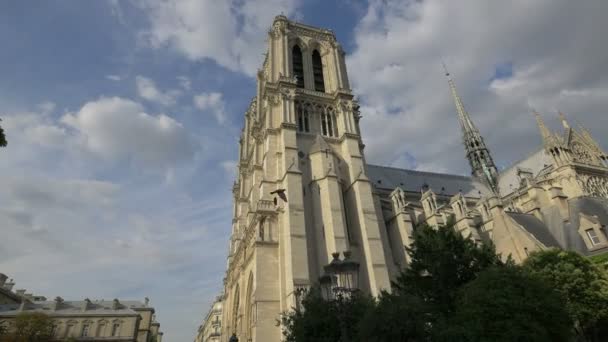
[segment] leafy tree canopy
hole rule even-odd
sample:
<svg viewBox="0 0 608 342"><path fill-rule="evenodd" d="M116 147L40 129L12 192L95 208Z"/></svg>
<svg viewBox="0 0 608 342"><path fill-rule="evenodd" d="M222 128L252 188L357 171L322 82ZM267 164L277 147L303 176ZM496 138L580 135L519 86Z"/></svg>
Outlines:
<svg viewBox="0 0 608 342"><path fill-rule="evenodd" d="M543 280L527 273L519 266L508 265L490 268L479 273L478 277L465 286L459 291L455 311L448 320L446 325L437 329L438 336L432 340L441 341L505 341L522 341L537 342L552 341L571 341L571 323L569 315L562 305L560 296Z"/></svg>
<svg viewBox="0 0 608 342"><path fill-rule="evenodd" d="M43 313L37 312L26 312L18 315L15 320L15 324L14 341L17 342L25 341L30 342L40 342L49 340L52 336L52 331L53 323L49 316Z"/></svg>
<svg viewBox="0 0 608 342"><path fill-rule="evenodd" d="M608 318L608 278L605 272L592 263L589 259L574 252L554 249L532 253L523 264L527 271L539 276L549 283L553 288L560 293L565 302L565 307L575 323L577 331L580 335L594 335L599 322L606 322Z"/></svg>
<svg viewBox="0 0 608 342"><path fill-rule="evenodd" d="M3 129L0 125L0 147L5 147L7 146L7 142L5 134ZM1 122L1 118L0 120Z"/></svg>
<svg viewBox="0 0 608 342"><path fill-rule="evenodd" d="M282 319L285 340L289 342L336 342L341 340L342 329L347 331L349 339L355 340L358 335L358 321L374 306L374 301L371 297L361 293L355 293L351 296L347 297L340 297L335 300L327 301L322 297L321 292L318 288L312 288L304 298L302 302L303 310L298 308L289 313L283 315Z"/></svg>
<svg viewBox="0 0 608 342"><path fill-rule="evenodd" d="M434 311L443 315L448 314L452 311L455 297L457 290L463 285L474 279L479 272L491 266L503 264L496 254L494 246L489 244L479 245L455 231L452 224L448 225L435 229L426 225L418 227L413 234L414 241L408 250L411 260L409 267L403 271L394 284L395 289L397 293L417 296L432 307Z"/></svg>

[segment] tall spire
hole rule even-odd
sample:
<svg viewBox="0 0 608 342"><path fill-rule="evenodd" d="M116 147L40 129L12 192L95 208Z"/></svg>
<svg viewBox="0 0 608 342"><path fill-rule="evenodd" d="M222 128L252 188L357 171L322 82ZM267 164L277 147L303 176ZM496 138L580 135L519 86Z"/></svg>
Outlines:
<svg viewBox="0 0 608 342"><path fill-rule="evenodd" d="M473 175L487 183L495 193L498 193L497 180L498 172L489 150L486 146L484 140L465 109L462 101L457 92L455 84L445 64L443 65L453 100L455 104L463 135L463 142L465 146L466 155L471 167Z"/></svg>
<svg viewBox="0 0 608 342"><path fill-rule="evenodd" d="M448 82L453 99L455 103L458 115L459 121L464 132L465 131L477 131L477 129L471 120L463 105L462 101L459 96L457 92L455 84L444 62L443 65L446 77L448 78Z"/></svg>
<svg viewBox="0 0 608 342"><path fill-rule="evenodd" d="M535 117L544 143L547 144L552 136L551 132L548 129L545 125L543 120L539 113L535 110L533 110L533 113Z"/></svg>
<svg viewBox="0 0 608 342"><path fill-rule="evenodd" d="M564 114L560 110L559 112L559 116L563 126L566 129L570 129L570 125L568 123Z"/></svg>

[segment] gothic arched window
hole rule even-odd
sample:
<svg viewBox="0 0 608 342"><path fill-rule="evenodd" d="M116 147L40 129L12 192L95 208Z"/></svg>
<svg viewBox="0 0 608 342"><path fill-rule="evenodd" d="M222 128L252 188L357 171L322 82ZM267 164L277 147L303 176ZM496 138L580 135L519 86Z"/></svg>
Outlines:
<svg viewBox="0 0 608 342"><path fill-rule="evenodd" d="M314 84L315 90L321 92L325 92L322 62L320 54L318 50L314 50L312 54L312 60L314 80Z"/></svg>
<svg viewBox="0 0 608 342"><path fill-rule="evenodd" d="M322 110L321 115L320 113L321 119L321 131L323 135L331 137L338 137L338 131L336 121L336 116L332 107Z"/></svg>
<svg viewBox="0 0 608 342"><path fill-rule="evenodd" d="M294 77L296 77L297 81L297 87L304 88L304 74L303 59L302 52L299 46L295 45L292 49L292 69Z"/></svg>
<svg viewBox="0 0 608 342"><path fill-rule="evenodd" d="M296 111L297 127L299 132L310 132L309 119L309 111L302 105L298 105L296 109Z"/></svg>

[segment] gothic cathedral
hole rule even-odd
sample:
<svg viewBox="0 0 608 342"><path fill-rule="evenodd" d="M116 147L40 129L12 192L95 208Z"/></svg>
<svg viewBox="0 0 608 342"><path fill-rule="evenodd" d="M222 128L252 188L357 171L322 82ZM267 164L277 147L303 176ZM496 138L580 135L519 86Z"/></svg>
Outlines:
<svg viewBox="0 0 608 342"><path fill-rule="evenodd" d="M234 334L242 341L264 342L281 340L281 327L276 325L280 315L298 305L302 291L314 285L324 274L324 268L337 256L358 265L358 288L373 295L390 288L390 281L409 263L405 247L410 245L412 232L418 224L443 225L451 218L459 232L480 242L493 241L499 253L521 262L531 251L553 247L575 250L586 255L608 252L608 157L585 128L571 128L563 114L564 133L553 133L546 128L539 114L535 113L543 143L536 152L504 170L497 169L481 134L466 111L450 75L446 72L462 133L466 156L472 169L472 177L393 168L367 164L359 123L359 107L350 89L344 53L333 32L290 21L285 16L277 16L268 35L268 50L262 68L258 71L256 95L248 108L239 145L238 173L233 189L233 216L228 259L224 285L221 341L226 341Z"/></svg>

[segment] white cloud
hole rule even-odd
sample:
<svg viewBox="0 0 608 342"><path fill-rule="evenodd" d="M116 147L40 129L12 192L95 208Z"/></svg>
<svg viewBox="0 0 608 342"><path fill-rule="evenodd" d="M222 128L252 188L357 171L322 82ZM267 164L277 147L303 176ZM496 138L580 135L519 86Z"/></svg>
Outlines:
<svg viewBox="0 0 608 342"><path fill-rule="evenodd" d="M153 115L145 113L142 105L127 99L116 97L102 98L87 103L77 112L64 115L61 121L76 130L83 146L89 151L110 159L127 159L149 165L156 165L167 167L180 162L191 160L195 152L195 146L188 133L181 124L165 114Z"/></svg>
<svg viewBox="0 0 608 342"><path fill-rule="evenodd" d="M175 104L177 97L182 93L178 90L170 90L166 92L163 92L158 89L154 81L148 78L141 76L136 76L136 83L138 94L143 98L150 101L159 103L165 106L167 106Z"/></svg>
<svg viewBox="0 0 608 342"><path fill-rule="evenodd" d="M65 146L68 136L64 128L57 126L48 116L47 111L55 107L48 104L43 104L38 106L42 112L40 113L28 112L24 112L13 114L9 114L4 117L3 125L6 130L8 140L11 141L11 148L19 148L23 143L36 145L40 147L54 148L58 147Z"/></svg>
<svg viewBox="0 0 608 342"><path fill-rule="evenodd" d="M561 109L591 128L597 137L607 134L606 127L599 124L608 103L608 98L600 96L608 92L608 79L603 62L608 58L608 49L599 32L608 31L608 23L601 16L608 11L608 2L597 0L585 2L585 6L564 0L489 2L470 0L450 2L436 0L422 1L393 0L385 1L372 0L365 15L355 29L355 49L348 57L349 74L356 93L362 100L362 127L368 161L379 163L466 173L470 172L465 159L455 111L441 65L442 58L446 61L467 109L485 137L498 164L505 165L523 156L540 144L535 122L529 111L531 106L545 114L548 121L552 121L552 112ZM507 74L495 79L496 69L505 65L512 66L512 75ZM407 154L414 155L414 162L402 157Z"/></svg>
<svg viewBox="0 0 608 342"><path fill-rule="evenodd" d="M168 47L173 49L192 60L210 59L222 66L231 70L244 72L250 75L254 75L255 71L261 65L266 33L274 16L283 12L288 15L294 13L299 0L252 0L248 1L234 0L219 1L213 0L170 0L159 2L140 2L140 5L147 15L150 26L144 34L146 41L154 48Z"/></svg>
<svg viewBox="0 0 608 342"><path fill-rule="evenodd" d="M191 81L188 77L184 76L178 76L176 77L180 84L180 85L184 90L189 91L191 88Z"/></svg>
<svg viewBox="0 0 608 342"><path fill-rule="evenodd" d="M47 115L53 112L56 107L56 105L55 103L50 101L46 101L38 105L38 107L42 112L42 114Z"/></svg>
<svg viewBox="0 0 608 342"><path fill-rule="evenodd" d="M106 75L105 78L112 81L121 81L122 79L122 77L118 75L110 74L111 75Z"/></svg>
<svg viewBox="0 0 608 342"><path fill-rule="evenodd" d="M199 109L203 111L211 111L218 123L222 124L226 122L227 118L225 111L225 107L221 92L211 92L209 93L202 93L193 97L193 102L195 106Z"/></svg>

